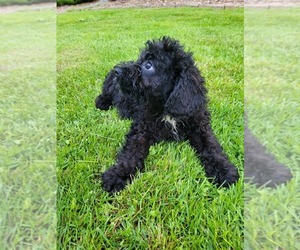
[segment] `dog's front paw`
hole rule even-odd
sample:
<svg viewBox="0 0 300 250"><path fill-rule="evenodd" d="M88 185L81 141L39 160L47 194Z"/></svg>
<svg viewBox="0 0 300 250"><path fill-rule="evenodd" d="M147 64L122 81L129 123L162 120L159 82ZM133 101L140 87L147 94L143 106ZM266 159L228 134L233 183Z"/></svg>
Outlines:
<svg viewBox="0 0 300 250"><path fill-rule="evenodd" d="M102 187L103 189L111 194L120 191L124 188L126 184L126 180L124 180L117 175L113 170L113 168L106 171L106 172L102 174Z"/></svg>
<svg viewBox="0 0 300 250"><path fill-rule="evenodd" d="M239 174L237 168L234 166L230 164L221 172L223 173L219 173L218 177L215 180L217 186L228 187L237 182L239 178Z"/></svg>
<svg viewBox="0 0 300 250"><path fill-rule="evenodd" d="M112 101L111 99L106 97L103 95L99 95L95 100L95 104L96 108L100 109L101 110L108 110L112 105Z"/></svg>

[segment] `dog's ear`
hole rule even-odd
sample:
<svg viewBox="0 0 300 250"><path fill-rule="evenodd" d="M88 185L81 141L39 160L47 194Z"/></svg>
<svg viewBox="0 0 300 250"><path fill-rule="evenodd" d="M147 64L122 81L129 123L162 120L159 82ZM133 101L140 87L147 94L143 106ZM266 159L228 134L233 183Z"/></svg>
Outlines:
<svg viewBox="0 0 300 250"><path fill-rule="evenodd" d="M187 117L191 116L202 106L206 106L206 100L205 98L206 94L206 90L204 86L204 78L201 77L200 73L196 67L193 67L180 74L176 80L175 86L169 97L166 102L165 107L165 111L172 116L177 117Z"/></svg>

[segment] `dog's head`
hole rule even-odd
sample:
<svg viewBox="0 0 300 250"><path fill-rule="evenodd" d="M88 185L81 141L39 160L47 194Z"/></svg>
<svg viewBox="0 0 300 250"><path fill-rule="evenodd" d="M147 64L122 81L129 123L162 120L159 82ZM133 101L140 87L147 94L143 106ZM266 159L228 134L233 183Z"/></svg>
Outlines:
<svg viewBox="0 0 300 250"><path fill-rule="evenodd" d="M204 78L202 78L199 71L196 67L191 53L185 52L184 49L177 40L172 39L168 37L164 37L158 40L149 41L146 43L146 47L141 53L137 63L140 67L141 74L139 87L143 89L145 96L150 96L151 100L163 102L164 113L168 114L175 117L188 116L192 115L195 112L203 105L205 105L205 95Z"/></svg>
<svg viewBox="0 0 300 250"><path fill-rule="evenodd" d="M164 37L158 40L147 41L145 49L141 51L138 61L125 63L118 65L114 68L117 81L122 92L127 95L143 96L150 105L154 105L161 104L161 111L174 117L182 117L190 116L202 106L206 104L205 96L206 92L204 85L204 80L196 67L191 53L185 51L178 41L168 37Z"/></svg>

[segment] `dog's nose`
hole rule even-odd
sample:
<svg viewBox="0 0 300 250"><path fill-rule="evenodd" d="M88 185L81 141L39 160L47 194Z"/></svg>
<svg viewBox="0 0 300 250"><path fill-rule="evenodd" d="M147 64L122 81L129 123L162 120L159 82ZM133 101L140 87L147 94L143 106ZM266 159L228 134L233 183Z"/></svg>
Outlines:
<svg viewBox="0 0 300 250"><path fill-rule="evenodd" d="M116 67L114 71L116 76L121 74L122 73L122 69L117 67L117 69Z"/></svg>

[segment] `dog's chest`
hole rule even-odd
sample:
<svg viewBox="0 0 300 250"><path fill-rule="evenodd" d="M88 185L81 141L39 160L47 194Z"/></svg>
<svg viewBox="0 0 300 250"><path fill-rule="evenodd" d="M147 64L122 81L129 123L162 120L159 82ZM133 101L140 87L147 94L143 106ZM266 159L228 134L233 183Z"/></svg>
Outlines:
<svg viewBox="0 0 300 250"><path fill-rule="evenodd" d="M177 122L175 118L174 118L169 115L165 115L162 119L162 122L164 122L168 129L169 127L174 139L176 140L180 140L180 136L178 128L178 120Z"/></svg>

